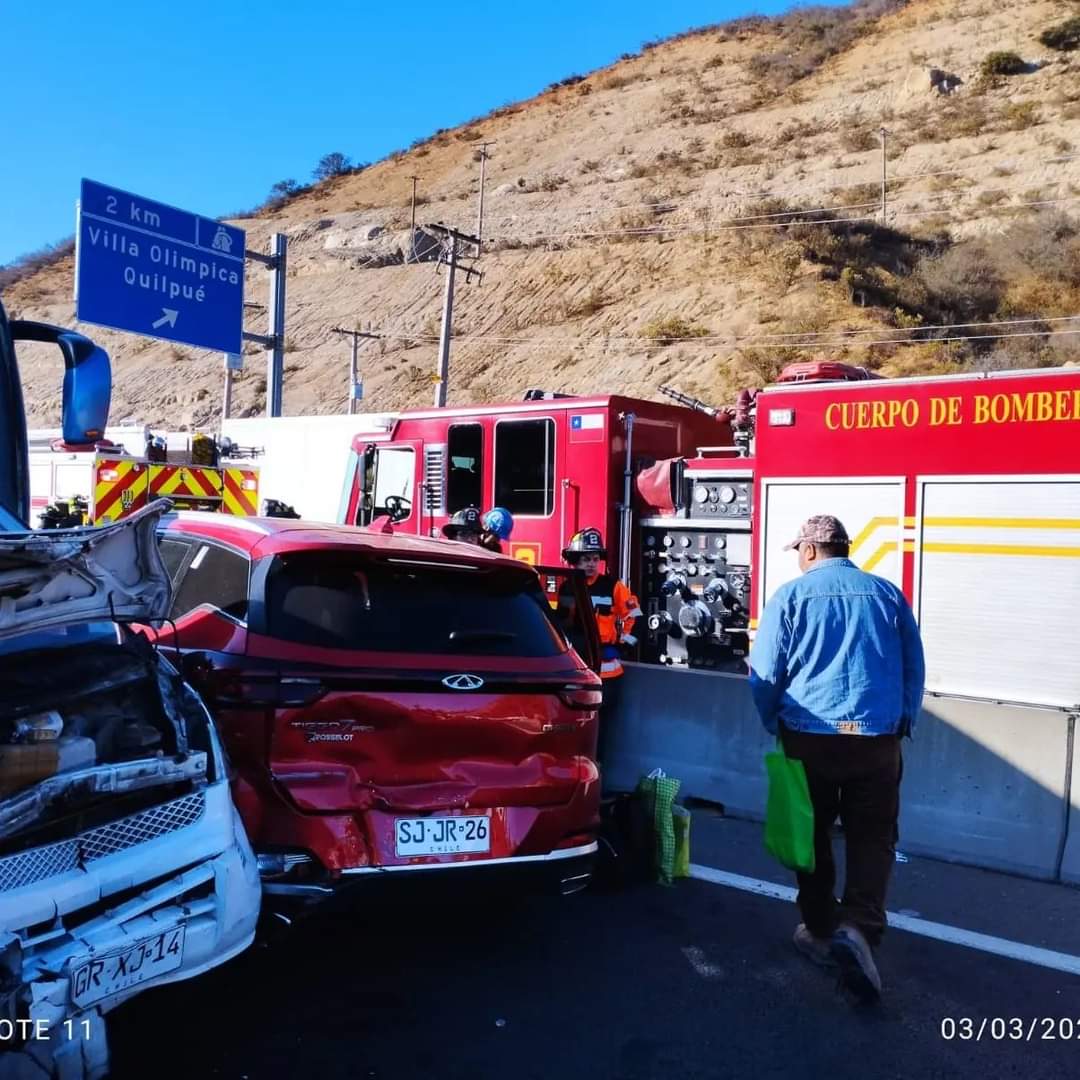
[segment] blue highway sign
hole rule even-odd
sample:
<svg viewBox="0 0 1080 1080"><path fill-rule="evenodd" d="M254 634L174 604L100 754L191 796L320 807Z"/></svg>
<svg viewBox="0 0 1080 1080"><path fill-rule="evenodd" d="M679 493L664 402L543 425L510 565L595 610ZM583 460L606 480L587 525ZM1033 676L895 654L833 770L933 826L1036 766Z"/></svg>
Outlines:
<svg viewBox="0 0 1080 1080"><path fill-rule="evenodd" d="M76 272L76 317L82 321L223 352L242 352L245 233L236 228L83 178L77 235Z"/></svg>

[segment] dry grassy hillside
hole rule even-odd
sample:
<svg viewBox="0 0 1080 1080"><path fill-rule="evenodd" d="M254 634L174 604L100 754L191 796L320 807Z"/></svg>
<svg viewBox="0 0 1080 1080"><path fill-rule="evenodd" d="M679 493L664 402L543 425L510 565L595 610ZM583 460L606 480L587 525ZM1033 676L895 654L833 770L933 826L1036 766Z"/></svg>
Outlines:
<svg viewBox="0 0 1080 1080"><path fill-rule="evenodd" d="M761 384L790 360L841 356L890 374L1065 363L1079 353L1080 287L1080 52L1051 48L1038 40L1048 28L1080 15L1077 0L865 0L846 11L801 11L777 20L749 19L644 47L640 54L420 143L377 164L330 179L290 198L273 200L243 222L251 249L263 250L276 230L289 236L285 412L339 412L345 404L348 345L331 327L369 325L385 336L361 347L368 408L380 410L430 402L443 283L432 262L406 265L411 174L421 175L418 220L474 230L481 142L489 142L482 283L458 283L450 402L516 397L527 385L582 392L612 390L652 397L662 381L718 402L744 383ZM221 356L88 327L113 353L116 378L113 416L173 426L211 423L219 406ZM69 255L9 285L4 298L11 312L72 324L72 260ZM57 370L30 351L23 371L32 423L54 423ZM239 415L262 411L265 390L263 354L252 346L234 401ZM888 218L879 216L882 124L887 128ZM248 266L248 300L265 300L264 271ZM963 80L949 95L930 86L934 67ZM265 313L253 309L247 329L264 331Z"/></svg>

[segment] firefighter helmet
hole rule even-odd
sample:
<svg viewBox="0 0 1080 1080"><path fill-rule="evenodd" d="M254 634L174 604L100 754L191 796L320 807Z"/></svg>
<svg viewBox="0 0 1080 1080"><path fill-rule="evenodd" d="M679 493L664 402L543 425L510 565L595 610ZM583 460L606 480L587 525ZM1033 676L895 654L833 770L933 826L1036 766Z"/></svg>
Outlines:
<svg viewBox="0 0 1080 1080"><path fill-rule="evenodd" d="M502 507L494 507L483 515L482 520L483 527L499 539L506 540L510 538L514 525L513 517L509 511Z"/></svg>
<svg viewBox="0 0 1080 1080"><path fill-rule="evenodd" d="M568 562L576 562L578 557L584 554L595 554L602 558L606 558L607 554L600 531L592 526L579 531L573 535L562 553L564 559Z"/></svg>
<svg viewBox="0 0 1080 1080"><path fill-rule="evenodd" d="M483 528L480 511L476 506L470 506L454 513L442 530L444 537L451 540L458 539L461 533L475 533L478 537Z"/></svg>

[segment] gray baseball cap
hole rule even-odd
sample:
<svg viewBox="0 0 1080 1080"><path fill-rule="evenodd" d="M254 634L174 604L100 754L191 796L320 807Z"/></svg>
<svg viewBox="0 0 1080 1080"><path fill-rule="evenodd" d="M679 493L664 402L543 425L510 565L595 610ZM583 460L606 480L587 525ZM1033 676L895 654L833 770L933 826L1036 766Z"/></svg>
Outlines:
<svg viewBox="0 0 1080 1080"><path fill-rule="evenodd" d="M844 526L837 518L831 515L815 515L806 520L800 528L799 533L795 540L784 547L784 551L796 549L801 542L830 543L837 543L846 544L851 542Z"/></svg>

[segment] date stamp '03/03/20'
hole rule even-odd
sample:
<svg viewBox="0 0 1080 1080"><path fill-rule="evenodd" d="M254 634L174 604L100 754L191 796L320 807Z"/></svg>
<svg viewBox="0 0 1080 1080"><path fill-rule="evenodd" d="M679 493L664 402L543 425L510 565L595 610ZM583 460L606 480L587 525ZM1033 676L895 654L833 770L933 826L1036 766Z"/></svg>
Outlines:
<svg viewBox="0 0 1080 1080"><path fill-rule="evenodd" d="M1036 1017L1032 1018L1014 1017L945 1017L940 1022L940 1035L944 1041L1001 1041L1026 1042L1049 1041L1080 1041L1080 1017L1074 1018Z"/></svg>

